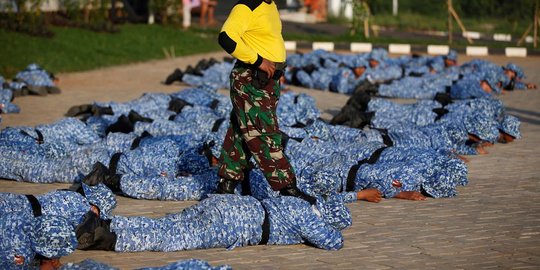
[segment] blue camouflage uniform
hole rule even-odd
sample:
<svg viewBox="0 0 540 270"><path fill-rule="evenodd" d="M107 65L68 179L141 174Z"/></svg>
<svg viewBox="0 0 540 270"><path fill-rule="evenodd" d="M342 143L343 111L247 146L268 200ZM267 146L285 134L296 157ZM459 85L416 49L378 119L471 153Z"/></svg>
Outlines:
<svg viewBox="0 0 540 270"><path fill-rule="evenodd" d="M423 126L434 122L437 116L433 109L441 107L441 104L435 101L429 100L420 100L415 103L409 104L402 104L386 99L374 98L369 101L367 111L375 113L371 121L371 126L378 128L388 128L395 125L412 125Z"/></svg>
<svg viewBox="0 0 540 270"><path fill-rule="evenodd" d="M419 99L431 99L438 93L443 93L446 91L446 87L452 85L452 80L447 76L443 76L440 74L427 74L421 77L405 77L401 79L392 81L392 83L380 85L377 94L384 97Z"/></svg>
<svg viewBox="0 0 540 270"><path fill-rule="evenodd" d="M508 90L519 89L527 89L527 86L522 80L526 78L526 77L522 69L518 66L512 63L508 63L507 65L503 67L503 69L507 69L515 72L516 74L515 78L514 79L514 83L513 88ZM510 82L509 80L504 86L505 89L509 86Z"/></svg>
<svg viewBox="0 0 540 270"><path fill-rule="evenodd" d="M126 174L121 177L120 183L122 192L131 197L139 199L176 200L200 200L215 192L219 179L215 170L209 170L205 173L186 176L166 175L168 176L150 176L134 174Z"/></svg>
<svg viewBox="0 0 540 270"><path fill-rule="evenodd" d="M285 92L280 97L280 101L278 107L276 111L278 118L278 122L280 125L280 127L291 127L297 125L304 126L316 119L320 117L320 111L317 109L315 99L307 94L297 94L290 92Z"/></svg>
<svg viewBox="0 0 540 270"><path fill-rule="evenodd" d="M401 191L420 191L422 187L433 197L448 197L456 195L455 186L467 184L467 169L463 162L447 152L440 153L434 150L422 148L411 148L389 147L384 150L375 164L361 164L354 180L354 190L358 191L367 188L377 188L386 197L392 197ZM374 151L385 146L381 143L371 142L353 145L349 144L337 145L333 142L327 142L306 138L300 143L293 143L286 153L291 157L292 163L296 166L299 176L299 185L311 193L335 191L343 191L347 185L347 180L350 169L358 161L369 158ZM400 190L392 186L392 180L397 179L404 184ZM307 182L308 188L302 185Z"/></svg>
<svg viewBox="0 0 540 270"><path fill-rule="evenodd" d="M90 205L92 204L99 208L101 218L105 219L109 218L117 203L114 195L107 187L102 184L95 186L90 186L83 184L84 195L77 192L66 190L59 190L36 196L38 202L41 210L42 215L49 216L62 216L75 228L82 220L84 215L90 210ZM0 193L0 215L11 213L18 213L31 215L33 212L33 208L27 196L19 194L9 193Z"/></svg>
<svg viewBox="0 0 540 270"><path fill-rule="evenodd" d="M520 125L520 122L518 118L514 116L510 115L505 115L499 125L499 129L517 139L521 139L521 134L519 129Z"/></svg>
<svg viewBox="0 0 540 270"><path fill-rule="evenodd" d="M114 115L119 115L123 114L128 115L131 110L135 111L144 116L147 112L151 112L159 109L166 110L172 97L168 94L162 93L145 93L140 97L130 101L121 103L117 102L95 102L95 105L102 107L111 107L113 111Z"/></svg>
<svg viewBox="0 0 540 270"><path fill-rule="evenodd" d="M62 144L40 141L39 135L29 134L35 131L33 129L15 128L6 128L0 132L0 177L7 179L11 179L19 181L24 181L45 183L60 182L72 182L79 177L79 173L78 168L73 167Z"/></svg>
<svg viewBox="0 0 540 270"><path fill-rule="evenodd" d="M34 63L29 65L22 71L16 74L15 80L20 83L24 83L25 87L27 87L32 90L35 90L39 92L39 89L45 89L45 90L53 88L57 89L49 73L43 69L38 65Z"/></svg>
<svg viewBox="0 0 540 270"><path fill-rule="evenodd" d="M213 65L207 69L202 71L203 75L204 76L200 76L191 74L184 74L182 78L182 82L186 83L192 86L199 86L206 85L218 89L226 89L230 87L229 77L230 71L233 67L233 63L221 62L223 63L217 63Z"/></svg>
<svg viewBox="0 0 540 270"><path fill-rule="evenodd" d="M10 89L7 84L2 76L0 76L0 114L5 113L3 114L12 113L19 113L20 111L20 107L12 103L13 97L13 90ZM0 117L0 122L1 120L1 115Z"/></svg>
<svg viewBox="0 0 540 270"><path fill-rule="evenodd" d="M0 241L0 269L39 269L39 264L34 260L37 254L41 255L48 258L58 258L68 255L74 251L77 245L77 240L73 229L67 220L60 216L47 216L49 215L35 217L22 213L9 213L1 215L0 221L0 230L2 234ZM14 265L15 256L21 256L25 259L23 265Z"/></svg>
<svg viewBox="0 0 540 270"><path fill-rule="evenodd" d="M138 268L138 270L232 270L232 267L228 265L222 265L213 267L207 262L202 260L196 259L191 259L187 260L183 260L171 263L167 265L158 267L150 267ZM61 266L60 270L119 270L103 263L98 262L91 259L87 259L79 263L68 263Z"/></svg>
<svg viewBox="0 0 540 270"><path fill-rule="evenodd" d="M308 242L320 248L327 249L340 249L344 243L340 230L351 224L350 214L344 205L343 199L335 199L329 200L329 205L319 204L316 211L309 203L294 197L279 197L264 200L260 202L253 197L228 194L229 195L214 195L178 213L169 215L159 219L151 219L143 217L114 217L111 224L111 230L117 234L117 239L115 250L120 252L139 251L171 251L219 247L231 249L235 247L249 245L256 245L260 243L263 235L263 223L267 214L269 226L269 233L266 244L294 244ZM337 208L341 211L331 211Z"/></svg>
<svg viewBox="0 0 540 270"><path fill-rule="evenodd" d="M138 270L232 270L232 267L228 265L223 265L212 267L208 262L197 259L189 259L191 260L178 261L164 266L158 267L142 268Z"/></svg>
<svg viewBox="0 0 540 270"><path fill-rule="evenodd" d="M398 79L402 77L403 71L401 67L397 64L392 63L387 56L387 51L381 48L378 48L373 50L367 55L367 59L372 59L377 61L380 63L377 67L366 70L365 75L366 80L372 84L389 82Z"/></svg>
<svg viewBox="0 0 540 270"><path fill-rule="evenodd" d="M59 269L62 270L119 270L119 268L112 267L104 263L101 263L96 261L92 259L86 259L78 263L67 263L62 265Z"/></svg>

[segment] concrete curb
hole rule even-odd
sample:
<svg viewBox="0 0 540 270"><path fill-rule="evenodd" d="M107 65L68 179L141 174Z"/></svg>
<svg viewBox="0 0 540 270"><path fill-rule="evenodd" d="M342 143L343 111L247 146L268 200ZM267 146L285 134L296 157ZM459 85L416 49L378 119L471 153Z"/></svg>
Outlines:
<svg viewBox="0 0 540 270"><path fill-rule="evenodd" d="M290 41L285 41L285 48L289 51L294 51L298 49L309 49L314 50L321 49L329 51L337 50L358 53L370 52L375 47L380 47L388 49L389 53L396 54L425 53L432 55L443 55L448 53L451 47L447 45L422 45L400 44L378 44L354 42L350 43L320 42ZM466 49L455 49L457 52L472 56L504 55L508 57L526 57L529 55L540 55L538 52L529 52L527 48L521 47L489 48L485 46L466 46Z"/></svg>

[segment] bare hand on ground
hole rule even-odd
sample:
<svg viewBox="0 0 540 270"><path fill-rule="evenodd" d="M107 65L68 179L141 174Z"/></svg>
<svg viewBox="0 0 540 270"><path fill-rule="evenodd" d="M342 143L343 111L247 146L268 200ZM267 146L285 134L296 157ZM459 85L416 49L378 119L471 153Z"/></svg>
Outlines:
<svg viewBox="0 0 540 270"><path fill-rule="evenodd" d="M360 200L364 200L369 202L373 202L377 203L381 201L382 199L382 195L380 191L376 189L367 189L357 192L357 199Z"/></svg>
<svg viewBox="0 0 540 270"><path fill-rule="evenodd" d="M478 145L476 148L476 149L478 153L478 154L483 155L488 154L488 151L486 150L485 149L482 145Z"/></svg>
<svg viewBox="0 0 540 270"><path fill-rule="evenodd" d="M415 191L403 191L399 193L393 198L401 199L418 201L422 200L426 200L426 197L419 192Z"/></svg>
<svg viewBox="0 0 540 270"><path fill-rule="evenodd" d="M469 161L469 159L462 155L456 155L457 157L458 158L462 160L463 162L468 163Z"/></svg>

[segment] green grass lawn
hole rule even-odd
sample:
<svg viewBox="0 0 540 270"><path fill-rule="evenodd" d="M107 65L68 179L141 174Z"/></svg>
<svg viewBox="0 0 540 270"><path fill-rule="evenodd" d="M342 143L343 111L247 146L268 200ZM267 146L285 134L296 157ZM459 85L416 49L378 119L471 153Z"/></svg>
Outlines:
<svg viewBox="0 0 540 270"><path fill-rule="evenodd" d="M140 24L136 25L119 25L120 31L116 33L101 33L75 28L67 28L53 27L52 29L55 34L54 38L46 38L34 37L14 32L9 32L0 29L0 74L6 78L11 78L19 71L31 63L35 62L51 72L63 72L87 70L109 66L165 58L163 48L174 48L176 56L220 50L217 40L217 31L195 29L186 31L171 26L149 25Z"/></svg>
<svg viewBox="0 0 540 270"><path fill-rule="evenodd" d="M441 17L434 17L411 13L403 12L396 16L389 14L385 14L375 15L373 18L373 23L377 25L395 28L401 30L422 30L447 31L447 16ZM511 34L516 38L522 35L532 21L532 18L520 18L514 21L509 21L505 19L489 18L461 18L464 25L467 31L475 31L492 34L495 33L502 33ZM455 20L454 19L454 25L453 27L455 32L462 32Z"/></svg>

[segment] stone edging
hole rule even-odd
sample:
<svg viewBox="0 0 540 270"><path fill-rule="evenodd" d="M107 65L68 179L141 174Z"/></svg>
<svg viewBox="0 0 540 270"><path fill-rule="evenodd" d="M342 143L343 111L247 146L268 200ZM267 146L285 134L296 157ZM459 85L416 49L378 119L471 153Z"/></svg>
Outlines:
<svg viewBox="0 0 540 270"><path fill-rule="evenodd" d="M395 43L383 45L384 44L360 43L356 42L350 43L319 42L285 41L285 48L289 51L294 51L298 49L312 49L310 50L323 49L329 51L339 50L343 51L343 50L357 53L370 52L373 47L380 47L388 49L389 53L398 54L409 54L413 52L422 53L426 53L432 55L442 55L447 54L451 47L447 45L421 45L401 44ZM508 57L526 57L530 54L538 54L536 53L528 52L527 48L523 47L488 48L487 46L466 46L466 49L456 49L457 52L472 56L504 55Z"/></svg>

